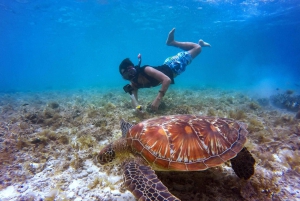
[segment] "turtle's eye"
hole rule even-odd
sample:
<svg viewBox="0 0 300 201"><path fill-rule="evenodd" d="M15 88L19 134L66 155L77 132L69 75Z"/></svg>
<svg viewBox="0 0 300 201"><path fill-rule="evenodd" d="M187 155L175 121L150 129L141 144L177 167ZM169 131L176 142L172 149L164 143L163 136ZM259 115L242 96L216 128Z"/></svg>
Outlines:
<svg viewBox="0 0 300 201"><path fill-rule="evenodd" d="M103 149L102 149L97 157L98 162L102 165L106 164L113 161L115 158L115 153L112 147L112 144L111 144L107 146Z"/></svg>

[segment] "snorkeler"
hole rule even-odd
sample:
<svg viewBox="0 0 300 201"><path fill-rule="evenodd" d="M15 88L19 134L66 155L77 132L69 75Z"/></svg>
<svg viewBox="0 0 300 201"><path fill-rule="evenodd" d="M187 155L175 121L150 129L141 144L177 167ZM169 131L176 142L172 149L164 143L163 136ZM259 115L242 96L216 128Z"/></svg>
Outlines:
<svg viewBox="0 0 300 201"><path fill-rule="evenodd" d="M169 33L166 43L168 46L172 46L177 47L185 51L180 52L176 55L166 59L163 65L154 67L147 65L140 67L141 61L141 54L138 55L139 60L139 64L136 66L131 62L129 58L124 59L121 63L119 67L119 71L124 79L130 81L130 84L125 85L123 89L131 95L132 104L136 110L141 110L141 107L138 103L138 97L137 93L139 88L148 88L157 86L161 84L161 87L156 97L153 101L151 105L151 110L157 110L160 104L163 97L166 93L170 84L174 84L174 78L178 75L185 71L187 65L189 65L192 61L201 51L202 47L210 47L210 44L205 42L200 39L198 44L190 42L179 42L174 39L175 27Z"/></svg>

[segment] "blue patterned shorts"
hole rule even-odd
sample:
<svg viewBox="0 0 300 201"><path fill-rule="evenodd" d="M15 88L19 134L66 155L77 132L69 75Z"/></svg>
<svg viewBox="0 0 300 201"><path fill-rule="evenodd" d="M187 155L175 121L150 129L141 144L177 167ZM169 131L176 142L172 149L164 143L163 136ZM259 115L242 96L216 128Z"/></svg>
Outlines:
<svg viewBox="0 0 300 201"><path fill-rule="evenodd" d="M192 58L190 53L187 51L183 52L181 52L174 56L170 57L165 60L164 64L168 65L172 70L175 76L180 74L185 71L187 65L188 65L192 62Z"/></svg>

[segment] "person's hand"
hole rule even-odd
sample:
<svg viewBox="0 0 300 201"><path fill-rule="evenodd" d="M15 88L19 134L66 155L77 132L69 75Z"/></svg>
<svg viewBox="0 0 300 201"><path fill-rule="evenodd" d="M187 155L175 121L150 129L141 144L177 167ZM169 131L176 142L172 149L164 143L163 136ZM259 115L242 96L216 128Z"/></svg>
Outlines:
<svg viewBox="0 0 300 201"><path fill-rule="evenodd" d="M141 117L144 116L144 112L145 114L144 110L138 109L136 107L135 111L137 115Z"/></svg>
<svg viewBox="0 0 300 201"><path fill-rule="evenodd" d="M154 111L157 111L160 104L161 98L160 97L156 97L154 101L153 101L151 105L151 109Z"/></svg>

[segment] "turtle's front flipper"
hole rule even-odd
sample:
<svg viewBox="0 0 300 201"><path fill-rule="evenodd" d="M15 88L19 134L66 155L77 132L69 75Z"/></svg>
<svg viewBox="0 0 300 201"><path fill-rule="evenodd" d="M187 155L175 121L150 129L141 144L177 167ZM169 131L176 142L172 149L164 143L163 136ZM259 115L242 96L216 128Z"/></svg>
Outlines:
<svg viewBox="0 0 300 201"><path fill-rule="evenodd" d="M127 189L132 192L135 197L139 200L154 201L181 201L169 192L166 186L164 186L162 182L158 179L154 171L148 166L140 164L133 160L132 161L126 162L123 167L124 167L124 184Z"/></svg>
<svg viewBox="0 0 300 201"><path fill-rule="evenodd" d="M254 173L254 168L255 160L249 151L244 147L237 155L235 158L231 159L231 161L232 167L236 174L239 178L249 179Z"/></svg>

